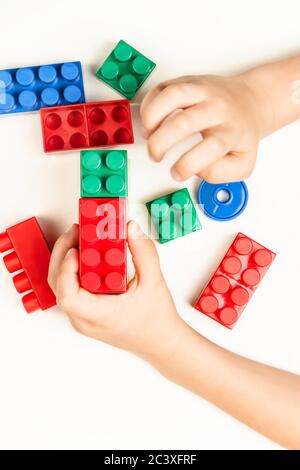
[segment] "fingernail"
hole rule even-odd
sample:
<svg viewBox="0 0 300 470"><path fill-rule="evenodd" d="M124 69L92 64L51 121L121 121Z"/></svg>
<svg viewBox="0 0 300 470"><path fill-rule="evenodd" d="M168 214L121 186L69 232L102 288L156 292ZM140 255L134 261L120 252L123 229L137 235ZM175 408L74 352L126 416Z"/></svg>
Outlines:
<svg viewBox="0 0 300 470"><path fill-rule="evenodd" d="M176 170L175 168L171 168L170 172L172 177L175 181L179 182L183 181L182 177L181 176Z"/></svg>
<svg viewBox="0 0 300 470"><path fill-rule="evenodd" d="M65 259L68 259L72 256L73 252L74 249L72 248L70 249L69 249L65 257Z"/></svg>
<svg viewBox="0 0 300 470"><path fill-rule="evenodd" d="M74 224L68 229L67 229L65 233L69 234L70 233L73 231L74 225Z"/></svg>

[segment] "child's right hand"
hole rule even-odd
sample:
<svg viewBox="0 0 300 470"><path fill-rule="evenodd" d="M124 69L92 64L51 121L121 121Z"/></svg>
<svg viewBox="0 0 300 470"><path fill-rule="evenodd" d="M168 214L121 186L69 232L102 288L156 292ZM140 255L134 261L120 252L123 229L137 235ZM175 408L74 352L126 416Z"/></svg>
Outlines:
<svg viewBox="0 0 300 470"><path fill-rule="evenodd" d="M154 243L143 234L137 224L131 220L128 225L128 243L136 272L134 280L130 284L127 292L119 295L100 295L89 293L80 287L79 279L78 240L79 236L77 224L58 239L52 252L49 270L48 282L56 296L57 304L68 316L74 328L81 333L93 338L130 351L158 365L162 360L171 354L177 341L188 328L178 315L175 305L160 268L159 258Z"/></svg>
<svg viewBox="0 0 300 470"><path fill-rule="evenodd" d="M204 140L180 157L171 170L172 177L178 181L183 181L195 174L211 183L219 183L243 180L250 175L255 164L258 144L259 140L263 135L269 107L264 104L264 95L250 80L246 74L229 78L214 76L198 76L182 77L162 83L148 93L141 106L141 117L148 141L148 147L150 155L156 161L161 161L167 151L183 139L193 134L201 133Z"/></svg>

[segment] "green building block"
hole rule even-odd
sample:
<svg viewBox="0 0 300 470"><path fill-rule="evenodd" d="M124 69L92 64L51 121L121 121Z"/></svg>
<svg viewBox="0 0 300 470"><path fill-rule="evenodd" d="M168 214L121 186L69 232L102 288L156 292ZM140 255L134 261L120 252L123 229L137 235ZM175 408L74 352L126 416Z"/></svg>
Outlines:
<svg viewBox="0 0 300 470"><path fill-rule="evenodd" d="M157 65L121 39L114 49L96 73L96 76L128 99L132 99L136 93Z"/></svg>
<svg viewBox="0 0 300 470"><path fill-rule="evenodd" d="M80 152L81 168L81 197L87 198L90 197L96 198L107 197L124 197L128 195L127 168L127 151L113 150L89 150Z"/></svg>
<svg viewBox="0 0 300 470"><path fill-rule="evenodd" d="M188 190L185 188L145 203L152 220L158 234L160 243L165 243L167 242L201 229L201 224L198 218L195 207L191 198Z"/></svg>

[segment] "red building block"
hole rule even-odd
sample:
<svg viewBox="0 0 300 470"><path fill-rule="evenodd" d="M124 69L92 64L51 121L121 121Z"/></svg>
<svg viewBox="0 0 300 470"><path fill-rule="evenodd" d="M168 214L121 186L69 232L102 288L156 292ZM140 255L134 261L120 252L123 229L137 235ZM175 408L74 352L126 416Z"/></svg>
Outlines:
<svg viewBox="0 0 300 470"><path fill-rule="evenodd" d="M246 236L239 232L216 271L200 295L194 306L198 310L231 330L236 323L257 287L272 263L276 255L272 252L255 241Z"/></svg>
<svg viewBox="0 0 300 470"><path fill-rule="evenodd" d="M126 233L126 198L83 198L79 200L80 230L80 281L83 288L91 292L104 294L113 293L121 293L126 292L127 288Z"/></svg>
<svg viewBox="0 0 300 470"><path fill-rule="evenodd" d="M28 314L40 309L45 310L55 305L56 301L55 297L47 282L49 262L50 262L50 250L35 216L10 228L0 234L0 252L3 253L9 250L14 250L7 254L3 259L7 269L11 273L21 271L12 278L17 291L22 294L30 290L22 299L25 308Z"/></svg>
<svg viewBox="0 0 300 470"><path fill-rule="evenodd" d="M44 152L57 152L69 150L95 148L130 144L134 143L130 106L128 99L102 102L81 104L67 106L47 108L41 109L41 120L44 148Z"/></svg>

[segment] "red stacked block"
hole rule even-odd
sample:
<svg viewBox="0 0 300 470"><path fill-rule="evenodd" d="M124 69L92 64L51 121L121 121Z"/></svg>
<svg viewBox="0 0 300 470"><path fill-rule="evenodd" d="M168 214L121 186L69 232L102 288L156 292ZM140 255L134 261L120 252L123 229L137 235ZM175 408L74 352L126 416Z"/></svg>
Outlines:
<svg viewBox="0 0 300 470"><path fill-rule="evenodd" d="M47 282L49 264L50 260L50 251L46 241L37 220L34 217L9 228L0 235L0 252L3 253L10 250L13 250L4 257L4 262L7 268L10 273L20 272L13 277L14 284L18 292L22 294L28 292L22 297L23 304L27 312L31 313L39 309L45 310L55 305L56 301L55 297Z"/></svg>
<svg viewBox="0 0 300 470"><path fill-rule="evenodd" d="M110 293L116 294L126 292L127 288L126 233L126 198L82 198L79 202L80 247L80 281L83 288L93 293L109 294Z"/></svg>
<svg viewBox="0 0 300 470"><path fill-rule="evenodd" d="M254 292L272 263L276 255L271 251L245 235L239 232L216 271L200 295L194 306L198 310L228 328L232 329L245 308Z"/></svg>
<svg viewBox="0 0 300 470"><path fill-rule="evenodd" d="M130 106L128 99L111 101L81 104L67 106L47 108L41 109L41 120L44 150L46 153L51 152L57 152L78 149L84 149L113 146L128 144L134 143Z"/></svg>

